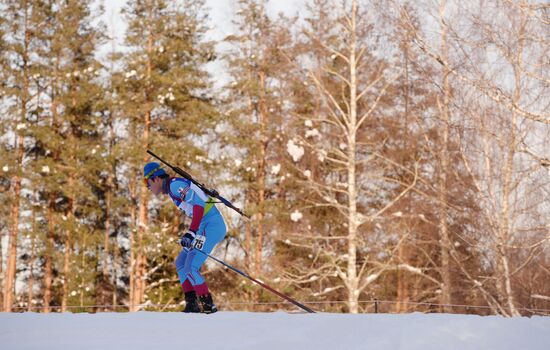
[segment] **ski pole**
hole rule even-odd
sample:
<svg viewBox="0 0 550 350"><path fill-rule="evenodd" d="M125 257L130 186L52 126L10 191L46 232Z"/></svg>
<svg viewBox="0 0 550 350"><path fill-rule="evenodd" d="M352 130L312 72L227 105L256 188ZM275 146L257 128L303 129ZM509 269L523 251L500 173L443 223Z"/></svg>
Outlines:
<svg viewBox="0 0 550 350"><path fill-rule="evenodd" d="M187 172L176 166L173 166L162 159L151 151L147 149L147 153L156 158L170 168L175 172L180 175L189 180L211 197L219 199L223 204L230 208L234 210L241 215L249 219L251 218L240 209L234 206L231 202L224 198L219 194L217 190L213 189L209 189L203 184L197 181L189 174Z"/></svg>
<svg viewBox="0 0 550 350"><path fill-rule="evenodd" d="M309 313L315 313L315 311L284 294L276 290L264 283L252 277L236 268L213 256L199 249L195 249L210 258L230 269L239 274L249 279L255 283L284 299L304 310Z"/></svg>

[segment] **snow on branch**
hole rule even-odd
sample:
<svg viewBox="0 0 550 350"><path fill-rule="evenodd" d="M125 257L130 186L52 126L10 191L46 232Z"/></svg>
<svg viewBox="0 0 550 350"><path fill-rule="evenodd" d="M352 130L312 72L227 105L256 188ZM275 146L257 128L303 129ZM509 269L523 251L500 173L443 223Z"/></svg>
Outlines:
<svg viewBox="0 0 550 350"><path fill-rule="evenodd" d="M294 161L294 162L298 162L302 157L304 154L304 148L296 144L294 140L292 139L287 142L287 151L292 157Z"/></svg>

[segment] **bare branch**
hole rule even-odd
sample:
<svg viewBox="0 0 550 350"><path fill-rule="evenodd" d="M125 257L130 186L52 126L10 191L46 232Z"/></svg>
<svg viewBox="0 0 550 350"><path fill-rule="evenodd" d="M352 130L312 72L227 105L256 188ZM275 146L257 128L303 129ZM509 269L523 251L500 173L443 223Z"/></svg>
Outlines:
<svg viewBox="0 0 550 350"><path fill-rule="evenodd" d="M355 128L356 132L360 127L362 123L366 120L376 108L382 96L384 96L387 89L391 84L401 76L401 72L394 77L394 78L390 79L380 92L377 97L374 103L368 111L364 113L364 115L360 117L360 118Z"/></svg>

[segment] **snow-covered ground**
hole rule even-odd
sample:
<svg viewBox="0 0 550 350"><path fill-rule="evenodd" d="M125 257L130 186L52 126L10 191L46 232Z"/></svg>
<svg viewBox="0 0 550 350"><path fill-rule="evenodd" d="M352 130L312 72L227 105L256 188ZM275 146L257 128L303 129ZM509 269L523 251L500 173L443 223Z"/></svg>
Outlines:
<svg viewBox="0 0 550 350"><path fill-rule="evenodd" d="M116 350L126 349L137 350L177 349L218 350L225 349L282 350L299 349L331 350L350 349L419 349L423 350L476 349L530 349L550 350L550 317L512 318L440 314L363 314L359 315L343 314L311 314L220 312L212 315L194 315L179 313L138 312L134 313L58 314L16 313L0 313L0 350L29 349L83 350L87 349Z"/></svg>

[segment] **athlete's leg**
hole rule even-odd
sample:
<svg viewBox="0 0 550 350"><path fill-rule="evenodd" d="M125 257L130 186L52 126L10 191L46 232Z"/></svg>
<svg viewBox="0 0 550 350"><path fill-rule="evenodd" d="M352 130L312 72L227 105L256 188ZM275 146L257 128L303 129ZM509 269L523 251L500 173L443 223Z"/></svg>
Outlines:
<svg viewBox="0 0 550 350"><path fill-rule="evenodd" d="M206 285L203 276L199 273L200 269L207 257L206 255L199 252L192 248L187 254L183 270L193 286L198 295L203 295L208 293L208 289ZM222 217L213 218L202 224L199 228L198 234L205 235L206 239L202 251L210 254L214 248L216 244L220 242L225 236L226 232L226 227Z"/></svg>
<svg viewBox="0 0 550 350"><path fill-rule="evenodd" d="M188 255L188 249L182 249L175 261L176 269L183 290L185 295L185 299L186 303L183 312L190 313L196 313L201 312L200 306L199 306L196 293L189 279L188 279L184 269L186 260Z"/></svg>
<svg viewBox="0 0 550 350"><path fill-rule="evenodd" d="M193 287L191 283L187 277L187 273L185 271L185 264L188 254L188 250L186 249L182 249L175 261L176 270L181 284L184 292L188 292L193 291Z"/></svg>
<svg viewBox="0 0 550 350"><path fill-rule="evenodd" d="M209 292L207 284L199 271L207 256L196 249L191 249L187 256L184 269L187 273L188 278L191 282L200 302L202 306L202 312L209 314L217 312L217 308L213 301L212 295ZM220 242L225 237L226 231L225 223L222 217L218 216L217 218L212 218L205 222L203 227L199 228L199 233L205 235L206 237L202 251L210 254L216 244Z"/></svg>

